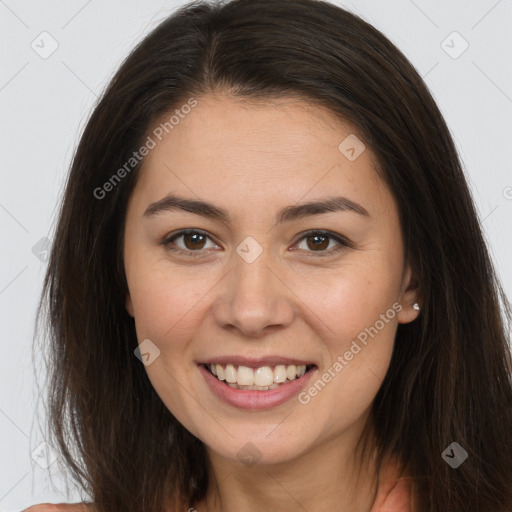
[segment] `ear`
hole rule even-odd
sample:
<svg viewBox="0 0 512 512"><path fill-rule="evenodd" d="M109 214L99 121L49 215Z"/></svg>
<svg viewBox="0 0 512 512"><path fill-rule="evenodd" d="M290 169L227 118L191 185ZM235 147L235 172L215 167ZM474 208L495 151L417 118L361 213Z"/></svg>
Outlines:
<svg viewBox="0 0 512 512"><path fill-rule="evenodd" d="M126 309L131 317L134 317L133 303L132 302L131 297L129 292L127 292L126 301L125 305Z"/></svg>
<svg viewBox="0 0 512 512"><path fill-rule="evenodd" d="M418 303L421 309L422 304L420 294L419 285L409 266L407 266L404 275L401 295L399 301L402 307L401 311L398 314L398 323L405 324L414 321L419 315L421 313L413 308L413 303Z"/></svg>

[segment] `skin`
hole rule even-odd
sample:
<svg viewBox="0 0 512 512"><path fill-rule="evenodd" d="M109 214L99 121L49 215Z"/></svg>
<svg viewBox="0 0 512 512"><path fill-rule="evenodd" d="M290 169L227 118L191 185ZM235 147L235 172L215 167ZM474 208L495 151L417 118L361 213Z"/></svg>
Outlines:
<svg viewBox="0 0 512 512"><path fill-rule="evenodd" d="M221 94L198 97L198 104L148 155L128 205L125 229L124 261L129 291L125 307L134 318L139 343L148 338L160 349L160 355L144 369L163 402L186 428L204 442L210 461L210 486L203 502L192 504L198 512L244 510L319 511L368 512L376 498L377 480L373 456L360 463L356 457L356 445L389 365L397 326L414 320L418 314L411 306L418 298L416 283L404 259L402 237L395 200L375 170L376 160L368 146L355 161L349 161L337 146L350 134L357 134L356 128L334 116L329 110L306 103L301 98L243 102ZM306 406L295 397L278 406L262 411L248 411L229 406L214 396L197 367L197 362L218 356L238 354L253 357L277 355L314 362L318 366L316 382L349 347L354 339L397 303L403 307ZM339 194L365 207L368 217L350 211L328 212L276 225L274 217L282 207L326 198ZM178 210L168 211L144 218L146 207L171 192L188 198L206 200L228 211L233 220L226 223ZM248 235L256 239L262 250L260 257L248 264L235 250ZM349 239L355 247L345 247L329 236L321 248L314 247L314 235L300 235L308 230L326 230ZM256 446L261 457L255 465L244 465L236 454L249 442ZM165 247L160 242L170 235L186 228L204 230L209 237L196 240L180 235ZM195 257L171 251L171 247L203 252Z"/></svg>
<svg viewBox="0 0 512 512"><path fill-rule="evenodd" d="M42 504L35 505L23 510L22 512L96 512L96 507L89 504L82 503L70 504L53 504L46 503Z"/></svg>

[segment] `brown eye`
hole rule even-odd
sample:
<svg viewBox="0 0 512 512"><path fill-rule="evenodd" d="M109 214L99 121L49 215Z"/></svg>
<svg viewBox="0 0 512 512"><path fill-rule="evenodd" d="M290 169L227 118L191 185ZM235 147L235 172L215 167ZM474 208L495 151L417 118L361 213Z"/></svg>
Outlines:
<svg viewBox="0 0 512 512"><path fill-rule="evenodd" d="M349 241L338 235L329 232L309 231L297 243L299 249L311 253L317 253L318 256L330 255L348 247L353 247ZM332 241L335 241L334 245L330 245ZM303 247L299 247L302 243Z"/></svg>
<svg viewBox="0 0 512 512"><path fill-rule="evenodd" d="M183 236L184 245L190 250L201 249L203 248L206 237L203 235L196 233L188 233Z"/></svg>
<svg viewBox="0 0 512 512"><path fill-rule="evenodd" d="M322 235L317 235L313 236L306 237L308 248L315 250L318 249L325 249L328 247L329 243L329 237Z"/></svg>
<svg viewBox="0 0 512 512"><path fill-rule="evenodd" d="M306 247L297 247L302 251L308 253L317 253L316 256L329 256L345 248L350 248L354 247L352 243L343 237L329 232L311 231L306 233L295 245L299 246L304 243ZM200 255L210 251L202 250L208 248L206 245L207 241L211 239L209 235L197 230L183 230L163 240L161 243L167 250L190 255ZM181 244L174 242L183 238ZM218 247L215 243L212 242L213 248ZM334 246L330 245L334 241Z"/></svg>
<svg viewBox="0 0 512 512"><path fill-rule="evenodd" d="M206 248L206 242L211 238L207 235L197 230L183 230L165 239L162 244L166 249L186 253L200 253L207 252L202 250ZM176 243L180 239L184 240L180 244ZM213 244L214 248L215 244Z"/></svg>

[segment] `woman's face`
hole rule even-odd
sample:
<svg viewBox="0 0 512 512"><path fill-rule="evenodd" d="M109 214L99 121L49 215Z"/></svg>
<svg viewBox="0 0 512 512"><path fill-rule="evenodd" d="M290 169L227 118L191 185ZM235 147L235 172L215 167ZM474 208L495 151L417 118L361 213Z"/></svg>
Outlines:
<svg viewBox="0 0 512 512"><path fill-rule="evenodd" d="M374 169L374 156L354 136L356 129L322 108L291 100L244 103L225 96L197 97L197 105L171 129L152 132L156 146L150 150L128 205L125 233L124 258L129 291L126 307L135 320L137 335L152 385L172 414L205 444L211 455L244 463L273 463L289 461L320 446L357 438L389 366L397 324L413 321L417 314L412 308L416 292L404 256L397 209L391 194ZM188 203L184 204L164 200L170 194ZM252 384L265 389L248 389Z"/></svg>

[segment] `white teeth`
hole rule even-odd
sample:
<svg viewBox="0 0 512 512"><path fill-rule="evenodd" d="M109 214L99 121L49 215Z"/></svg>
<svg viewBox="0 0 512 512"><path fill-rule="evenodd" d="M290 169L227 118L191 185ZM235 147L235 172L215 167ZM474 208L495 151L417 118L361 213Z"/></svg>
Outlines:
<svg viewBox="0 0 512 512"><path fill-rule="evenodd" d="M274 370L274 382L277 383L284 383L287 378L287 373L286 366L284 365L277 365Z"/></svg>
<svg viewBox="0 0 512 512"><path fill-rule="evenodd" d="M246 385L250 386L254 384L254 373L252 369L252 368L247 367L243 366L239 366L238 368L237 375L237 383L241 385Z"/></svg>
<svg viewBox="0 0 512 512"><path fill-rule="evenodd" d="M224 374L225 376L225 380L229 383L236 383L237 381L237 372L235 368L232 364L228 364L226 367Z"/></svg>
<svg viewBox="0 0 512 512"><path fill-rule="evenodd" d="M291 380L295 379L296 375L297 367L294 365L288 365L287 368L287 377L290 381Z"/></svg>
<svg viewBox="0 0 512 512"><path fill-rule="evenodd" d="M254 384L258 386L268 386L274 383L274 375L272 369L267 366L265 367L261 367L256 369L254 373Z"/></svg>
<svg viewBox="0 0 512 512"><path fill-rule="evenodd" d="M224 366L219 364L209 364L210 371L220 380L225 381L230 387L254 390L261 390L274 389L283 383L291 381L301 377L306 373L306 365L277 365L273 368L269 366L254 368L243 366L236 366L232 364L228 364Z"/></svg>

